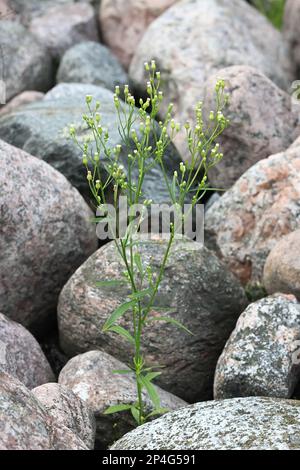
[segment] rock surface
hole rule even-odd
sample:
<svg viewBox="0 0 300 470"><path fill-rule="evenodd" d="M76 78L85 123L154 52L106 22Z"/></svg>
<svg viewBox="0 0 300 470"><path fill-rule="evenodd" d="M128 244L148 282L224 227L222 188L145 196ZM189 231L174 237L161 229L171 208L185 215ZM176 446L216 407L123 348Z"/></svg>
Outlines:
<svg viewBox="0 0 300 470"><path fill-rule="evenodd" d="M0 371L0 450L88 450L84 443L73 433L66 427L56 423L33 394L19 381L6 373Z"/></svg>
<svg viewBox="0 0 300 470"><path fill-rule="evenodd" d="M240 317L235 328L228 341L218 361L216 369L214 387L214 395L215 399L231 398L245 396L261 396L283 398L291 398L295 388L300 378L300 363L296 364L294 356L295 351L300 344L300 305L293 296L285 296L281 294L262 299L250 305Z"/></svg>
<svg viewBox="0 0 300 470"><path fill-rule="evenodd" d="M0 310L10 318L36 331L45 329L48 322L54 315L59 291L70 275L97 247L97 240L94 227L90 222L91 212L83 199L61 174L42 161L0 140L1 171L0 176L0 242L1 262L0 285Z"/></svg>
<svg viewBox="0 0 300 470"><path fill-rule="evenodd" d="M47 411L53 418L57 426L64 426L71 430L76 435L80 438L89 449L93 449L94 447L96 423L93 413L86 403L77 396L68 388L56 383L47 383L32 390L32 392Z"/></svg>
<svg viewBox="0 0 300 470"><path fill-rule="evenodd" d="M128 68L137 46L149 25L168 8L179 0L125 0L101 0L99 19L101 31L105 42L119 59L125 68Z"/></svg>
<svg viewBox="0 0 300 470"><path fill-rule="evenodd" d="M146 361L149 365L158 364L165 365L166 369L157 382L163 388L188 401L212 397L213 374L217 360L228 337L234 327L236 320L246 304L245 296L242 288L233 276L229 274L213 253L195 243L183 240L174 242L170 257L155 305L162 307L170 307L170 312L165 314L183 323L194 335L189 334L171 325L160 322L153 322L145 328L144 351ZM99 288L94 284L96 280L119 279L124 268L113 241L100 249L83 264L70 279L61 292L58 309L60 341L63 350L70 355L98 348L125 362L132 353L130 344L113 333L101 333L101 327L115 308L126 300L129 291L126 285L115 288ZM139 253L146 267L150 262L155 273L159 268L166 249L166 242L159 240L148 240L139 245ZM131 320L128 315L122 318L120 324L131 331ZM152 315L161 317L161 313L153 308Z"/></svg>
<svg viewBox="0 0 300 470"><path fill-rule="evenodd" d="M88 134L86 124L82 121L82 116L86 111L85 96L91 94L95 100L101 101L101 112L103 125L108 128L110 137L110 145L114 147L121 142L112 92L103 88L94 85L65 83L58 85L45 95L43 100L27 106L13 113L0 118L0 137L12 144L48 162L66 176L75 187L89 199L90 195L82 162L82 152L69 137L70 124L74 125L81 143ZM144 190L145 198L152 199L157 203L169 201L169 195L164 182L162 172L158 167L154 167L148 173L144 181ZM178 168L181 160L173 145L165 153L165 161L166 171L171 179L174 168ZM123 150L120 157L125 167L128 161L127 152Z"/></svg>
<svg viewBox="0 0 300 470"><path fill-rule="evenodd" d="M299 401L269 398L248 397L198 403L168 414L127 434L112 446L110 450L262 450L300 450L300 434L299 430L300 418L300 405Z"/></svg>
<svg viewBox="0 0 300 470"><path fill-rule="evenodd" d="M238 278L245 284L250 281L253 283L262 281L263 270L266 259L274 245L285 235L300 228L300 208L299 204L300 192L300 146L272 156L257 163L246 172L235 184L231 189L220 198L206 214L205 226L206 232L206 243L210 248L215 249L218 255Z"/></svg>
<svg viewBox="0 0 300 470"><path fill-rule="evenodd" d="M39 42L44 45L55 59L59 59L67 49L76 44L88 40L95 41L99 40L94 8L90 5L86 3L66 3L68 4L56 5L46 11L44 15L37 16L30 21L29 29Z"/></svg>
<svg viewBox="0 0 300 470"><path fill-rule="evenodd" d="M294 76L288 50L280 32L276 30L266 18L243 0L184 0L171 7L150 25L138 46L130 66L129 76L140 87L144 87L144 62L152 59L156 60L158 67L161 71L167 105L173 101L176 120L183 123L188 119L192 122L194 118L194 109L197 102L203 98L205 82L210 75L220 69L233 65L247 65L255 67L261 71L283 89L288 89ZM182 132L177 142L178 147L181 151L183 158L187 158L185 144L185 132Z"/></svg>
<svg viewBox="0 0 300 470"><path fill-rule="evenodd" d="M300 4L298 0L286 0L285 11L283 26L283 31L286 38L290 44L293 58L298 68L300 69L300 15Z"/></svg>
<svg viewBox="0 0 300 470"><path fill-rule="evenodd" d="M134 404L136 401L136 386L134 378L128 375L113 374L113 371L128 368L125 365L113 357L101 351L91 351L72 358L62 370L59 377L59 383L67 387L83 400L84 400L93 411L95 415L97 424L97 436L98 446L105 448L127 432L134 428L134 422L130 413L125 412L117 414L105 415L102 413L110 406L120 404ZM157 390L161 399L161 406L170 410L175 410L186 405L186 402L158 387ZM146 408L150 413L153 409L153 406L147 395L143 392L143 398Z"/></svg>
<svg viewBox="0 0 300 470"><path fill-rule="evenodd" d="M26 104L28 104L39 100L43 98L44 94L44 93L36 91L24 91L10 100L6 105L0 108L0 115L4 114L8 114L15 111L18 108Z"/></svg>
<svg viewBox="0 0 300 470"><path fill-rule="evenodd" d="M297 230L282 238L274 247L267 258L264 270L263 282L266 289L270 294L278 292L282 292L288 294L294 294L300 301L300 230Z"/></svg>
<svg viewBox="0 0 300 470"><path fill-rule="evenodd" d="M124 85L128 82L128 78L118 61L106 47L96 42L89 41L78 44L67 50L62 59L58 71L57 78L57 82L85 83L98 85L114 91L116 85Z"/></svg>
<svg viewBox="0 0 300 470"><path fill-rule="evenodd" d="M34 36L21 25L16 22L1 19L0 24L0 40L1 48L0 69L0 80L5 82L6 92L6 101L25 90L47 91L51 86L53 81L52 64L50 56L44 47L36 40Z"/></svg>
<svg viewBox="0 0 300 470"><path fill-rule="evenodd" d="M300 132L300 113L293 109L291 96L279 88L261 72L252 67L238 65L219 70L209 78L206 85L204 101L208 111L215 108L215 96L214 89L218 78L224 79L226 83L225 91L229 96L229 103L225 112L230 121L230 125L219 138L224 158L209 171L209 179L213 187L228 189L249 168L260 160L288 148Z"/></svg>
<svg viewBox="0 0 300 470"><path fill-rule="evenodd" d="M45 383L50 382L55 380L52 370L38 343L32 335L21 325L8 319L4 315L0 314L0 369L15 377L30 389Z"/></svg>

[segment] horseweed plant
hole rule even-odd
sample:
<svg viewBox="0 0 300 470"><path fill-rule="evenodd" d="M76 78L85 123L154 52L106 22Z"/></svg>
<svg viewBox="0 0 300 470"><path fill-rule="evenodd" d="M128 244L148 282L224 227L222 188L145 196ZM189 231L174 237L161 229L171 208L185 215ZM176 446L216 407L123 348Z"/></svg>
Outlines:
<svg viewBox="0 0 300 470"><path fill-rule="evenodd" d="M189 195L192 208L199 202L208 189L207 174L208 170L219 162L223 155L216 140L228 125L228 121L222 113L228 98L224 91L225 86L224 81L219 80L216 85L216 110L210 112L207 125L204 124L201 101L195 107L195 127L186 122L184 127L189 155L188 163L181 162L179 167L170 179L167 174L164 158L166 150L181 129L181 125L173 120L172 115L173 104L168 106L164 120L158 119L163 93L160 89L161 79L160 72L156 71L155 60L145 64L145 69L149 76L147 84L147 100L139 99L139 109L127 85L125 84L122 101L120 87L115 88L114 101L121 144L111 148L109 141L109 133L102 125L100 112L101 104L94 101L92 95L85 96L88 112L83 117L90 134L82 144L77 137L74 126L70 130L70 134L82 151L83 164L86 170L88 184L97 208L106 208L107 188L112 188L114 208L117 212L119 194L127 197L129 212L127 229L123 238L113 237L115 245L124 265L123 281L110 280L98 282L98 286L112 286L118 283L127 283L130 291L128 299L113 312L102 327L102 331L120 335L132 345L134 353L128 369L113 372L123 374L131 374L135 377L137 393L137 398L134 404L119 404L108 408L105 412L107 414L130 410L138 426L152 417L167 412L160 405L160 399L152 381L162 373L146 365L142 352L144 326L153 321L162 321L170 323L188 332L186 328L173 318L165 316L154 317L151 311L161 282L176 233L174 222L170 224L165 251L159 270L155 273L150 263L146 268L139 250L137 235L143 217L137 218L130 214L130 207L143 201L143 207L147 209L151 202L143 197L143 186L146 174L153 166L160 166L172 204L178 209L182 209L185 201ZM118 323L123 315L131 315L133 328L129 332ZM147 411L142 397L145 390L154 406L152 412ZM125 151L127 159L127 171L120 163L121 151ZM95 221L104 221L109 225L111 221L107 215ZM154 144L150 145L151 137Z"/></svg>

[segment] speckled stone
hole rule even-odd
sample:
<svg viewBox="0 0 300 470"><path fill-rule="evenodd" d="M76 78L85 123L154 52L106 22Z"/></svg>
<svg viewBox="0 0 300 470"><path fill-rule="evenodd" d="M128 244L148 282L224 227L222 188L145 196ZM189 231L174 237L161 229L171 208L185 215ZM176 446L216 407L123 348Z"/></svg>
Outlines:
<svg viewBox="0 0 300 470"><path fill-rule="evenodd" d="M105 42L119 59L124 66L128 68L137 46L141 40L148 26L168 8L179 0L125 0L101 0L99 16L100 26L103 38Z"/></svg>
<svg viewBox="0 0 300 470"><path fill-rule="evenodd" d="M23 92L17 95L8 102L5 106L1 107L0 108L0 115L10 113L21 106L37 101L43 98L44 94L44 93L36 91L23 91Z"/></svg>
<svg viewBox="0 0 300 470"><path fill-rule="evenodd" d="M6 102L16 95L25 90L47 91L51 86L53 82L53 77L52 62L50 56L45 48L37 41L35 37L22 26L16 22L5 19L1 19L0 24L0 41L1 47L0 70L0 81L4 80L6 89Z"/></svg>
<svg viewBox="0 0 300 470"><path fill-rule="evenodd" d="M295 352L300 345L300 305L293 296L285 296L282 294L262 299L250 305L240 317L235 328L228 341L218 361L216 369L214 387L214 395L216 399L246 396L264 396L282 398L290 398L300 378L300 365L294 356Z"/></svg>
<svg viewBox="0 0 300 470"><path fill-rule="evenodd" d="M56 383L50 383L39 386L31 391L47 411L53 418L57 426L65 426L81 439L89 449L93 449L94 447L96 425L94 415L92 411L84 401L77 396L68 388Z"/></svg>
<svg viewBox="0 0 300 470"><path fill-rule="evenodd" d="M94 85L63 83L58 85L45 95L44 99L18 110L11 114L0 117L0 138L46 161L66 176L69 181L89 200L90 194L86 179L86 173L82 163L82 152L69 137L70 124L74 125L78 135L78 139L82 142L88 133L87 127L81 117L87 110L85 100L86 95L90 95L101 102L101 112L103 125L109 130L110 144L113 148L122 142L118 130L118 121L112 91ZM160 166L154 166L147 174L144 181L144 197L159 203L169 201L169 195ZM166 171L170 181L173 175L174 168L178 168L181 160L174 146L170 145L165 154L165 163ZM128 153L124 147L120 157L126 170L128 160Z"/></svg>
<svg viewBox="0 0 300 470"><path fill-rule="evenodd" d="M8 319L4 315L0 314L0 368L9 374L20 380L24 385L30 389L42 384L56 380L48 362L38 343L32 335L21 325Z"/></svg>
<svg viewBox="0 0 300 470"><path fill-rule="evenodd" d="M60 59L66 50L78 43L89 40L98 42L99 38L98 31L94 8L87 3L73 3L69 2L61 5L55 5L51 8L47 9L45 13L35 17L30 22L29 29L33 35L37 38L40 43L44 45L55 59Z"/></svg>
<svg viewBox="0 0 300 470"><path fill-rule="evenodd" d="M128 78L122 67L109 49L101 44L91 41L87 41L76 45L67 50L61 60L57 75L57 82L84 83L98 85L111 90L115 92L115 86L118 85L122 86L128 83Z"/></svg>
<svg viewBox="0 0 300 470"><path fill-rule="evenodd" d="M262 160L250 168L206 213L205 225L207 246L215 250L218 255L235 275L240 279L242 283L262 281L264 264L270 252L277 242L285 235L300 228L300 146Z"/></svg>
<svg viewBox="0 0 300 470"><path fill-rule="evenodd" d="M88 406L92 409L95 415L97 424L97 440L98 446L105 448L136 426L130 412L123 412L118 414L104 415L104 411L110 406L120 404L134 404L137 398L136 391L136 384L134 378L129 375L122 375L113 373L114 370L120 370L127 369L127 366L111 356L101 351L91 351L72 358L61 371L58 382L73 391L76 395L86 402ZM157 386L157 391L161 399L161 407L171 410L175 410L186 405L187 403ZM153 412L153 406L147 394L143 391L143 400L147 413Z"/></svg>
<svg viewBox="0 0 300 470"><path fill-rule="evenodd" d="M143 352L148 365L159 364L167 366L156 382L165 389L188 401L212 397L213 374L217 360L232 330L239 315L247 304L244 292L237 280L230 274L213 253L193 242L185 241L176 241L173 245L164 277L159 290L156 305L174 310L165 314L181 322L195 334L191 335L169 324L154 322L145 327ZM113 333L101 333L101 327L116 307L126 300L129 293L126 285L109 288L98 288L95 284L95 280L120 279L124 269L122 260L116 250L114 241L103 246L79 268L70 279L61 292L58 308L58 317L61 347L66 353L72 355L94 349L102 349L125 363L132 354L132 349L129 343ZM151 265L155 272L159 269L166 249L166 241L158 240L144 240L138 247L145 266ZM129 314L122 318L120 324L130 331L132 322ZM152 315L161 316L161 311L157 311L153 308Z"/></svg>
<svg viewBox="0 0 300 470"><path fill-rule="evenodd" d="M82 440L69 429L59 423L57 424L37 399L21 382L4 372L0 371L0 450L88 450Z"/></svg>
<svg viewBox="0 0 300 470"><path fill-rule="evenodd" d="M298 0L286 0L285 11L283 26L283 31L284 35L290 44L291 49L293 58L298 68L300 69L300 8L300 4Z"/></svg>
<svg viewBox="0 0 300 470"><path fill-rule="evenodd" d="M300 301L300 230L297 230L282 238L274 247L267 258L264 269L263 283L268 293L282 292L288 294L294 294Z"/></svg>
<svg viewBox="0 0 300 470"><path fill-rule="evenodd" d="M152 59L156 60L158 67L161 71L167 105L173 101L176 120L183 123L187 120L194 122L194 110L196 102L203 99L205 82L210 75L222 68L234 65L247 65L256 67L283 89L288 90L294 77L293 65L289 57L289 52L280 32L276 30L266 18L244 1L238 0L183 0L171 7L150 25L137 48L129 69L130 78L141 88L145 89L145 79L144 62ZM185 143L185 132L182 132L177 140L177 145L184 159L188 158Z"/></svg>
<svg viewBox="0 0 300 470"><path fill-rule="evenodd" d="M44 162L0 140L0 158L1 162L0 183L0 244L1 260L0 283L0 311L10 318L35 331L45 331L49 322L54 321L58 295L65 282L74 271L97 247L97 239L94 226L90 221L92 213L80 195L62 175Z"/></svg>
<svg viewBox="0 0 300 470"><path fill-rule="evenodd" d="M300 450L300 401L269 398L248 397L198 403L168 414L129 433L112 446L110 450L261 450Z"/></svg>
<svg viewBox="0 0 300 470"><path fill-rule="evenodd" d="M209 78L206 84L204 101L207 111L215 108L215 85L219 77L225 80L226 86L225 90L229 97L229 103L225 112L230 121L230 125L220 137L219 142L225 157L209 171L209 179L213 187L229 189L245 171L258 161L288 148L300 133L300 102L298 111L293 107L291 95L283 91L261 72L253 67L238 65L219 70ZM270 102L273 106L267 106Z"/></svg>

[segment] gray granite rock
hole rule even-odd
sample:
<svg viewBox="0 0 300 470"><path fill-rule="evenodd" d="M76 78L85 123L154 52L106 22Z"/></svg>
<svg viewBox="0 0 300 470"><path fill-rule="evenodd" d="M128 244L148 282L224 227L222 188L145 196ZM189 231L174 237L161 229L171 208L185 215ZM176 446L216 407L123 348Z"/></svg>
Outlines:
<svg viewBox="0 0 300 470"><path fill-rule="evenodd" d="M299 255L300 245L300 230L297 230L282 238L274 247L267 258L264 268L263 283L268 293L273 294L271 293L281 292L295 295L300 301L300 259Z"/></svg>
<svg viewBox="0 0 300 470"><path fill-rule="evenodd" d="M222 68L234 65L247 65L255 67L261 71L283 89L288 90L294 77L293 64L289 57L288 48L281 35L263 15L244 1L238 0L183 0L168 9L155 21L148 28L137 48L129 69L130 78L141 88L145 87L144 62L154 58L162 74L166 103L173 102L176 120L184 123L187 119L194 122L194 109L197 102L203 99L205 82L210 75ZM185 132L182 132L176 143L184 159L188 157L185 144Z"/></svg>
<svg viewBox="0 0 300 470"><path fill-rule="evenodd" d="M22 106L39 100L43 98L44 94L44 93L36 91L23 91L10 100L5 106L1 107L0 108L0 115L4 114L8 114L12 112L16 109Z"/></svg>
<svg viewBox="0 0 300 470"><path fill-rule="evenodd" d="M47 411L50 416L52 416L57 426L67 427L69 429L83 441L87 448L92 449L94 448L95 435L96 425L94 415L92 411L86 403L77 396L68 388L56 383L48 383L32 389L34 395Z"/></svg>
<svg viewBox="0 0 300 470"><path fill-rule="evenodd" d="M25 90L47 91L51 86L53 82L53 78L52 61L46 49L36 40L34 36L21 25L16 22L3 19L0 20L0 42L1 46L0 69L0 80L5 82L6 92L6 101Z"/></svg>
<svg viewBox="0 0 300 470"><path fill-rule="evenodd" d="M112 446L110 450L252 450L300 450L300 405L299 401L269 398L249 397L198 403L168 414L131 432L118 441Z"/></svg>
<svg viewBox="0 0 300 470"><path fill-rule="evenodd" d="M285 11L283 26L283 32L285 37L289 43L291 48L292 56L298 68L300 69L300 26L299 28L300 20L300 4L298 0L286 0Z"/></svg>
<svg viewBox="0 0 300 470"><path fill-rule="evenodd" d="M21 325L8 319L4 315L0 314L0 369L17 378L27 387L31 389L39 385L55 380L54 375L46 358L38 343L32 335Z"/></svg>
<svg viewBox="0 0 300 470"><path fill-rule="evenodd" d="M300 305L293 296L286 296L282 294L265 298L253 303L243 312L220 357L216 369L214 387L214 395L216 399L246 396L264 396L282 398L290 398L300 378L300 364L295 359L295 352L300 344Z"/></svg>
<svg viewBox="0 0 300 470"><path fill-rule="evenodd" d="M95 414L97 426L97 447L105 448L136 426L130 412L124 412L116 414L106 415L103 414L108 407L119 404L133 404L137 401L136 390L136 384L133 376L116 374L112 371L127 369L126 365L103 351L89 351L89 352L73 357L62 370L59 377L59 383L67 387L79 397L86 402ZM170 411L175 410L186 405L186 402L158 387L156 388L161 399L161 407L169 409ZM150 413L154 408L148 396L143 391L143 399L146 411Z"/></svg>
<svg viewBox="0 0 300 470"><path fill-rule="evenodd" d="M215 251L233 273L240 279L243 284L262 282L264 265L268 255L277 242L285 235L300 228L300 208L299 204L300 192L300 147L296 147L269 157L257 163L245 172L243 176L207 211L205 222L206 236L205 241L207 246Z"/></svg>
<svg viewBox="0 0 300 470"><path fill-rule="evenodd" d="M86 172L82 163L82 152L69 137L69 128L72 123L77 130L79 140L83 140L87 133L87 127L81 118L86 111L85 95L92 94L94 99L101 101L101 112L103 125L109 130L111 147L121 143L112 91L93 85L64 83L58 85L45 95L44 99L0 118L0 138L48 162L67 177L74 186L89 199L90 195L86 179ZM162 171L157 167L153 167L147 174L144 183L144 193L146 198L151 199L158 203L169 201L169 194L163 179ZM165 162L166 170L170 178L173 174L174 168L178 168L181 160L175 148L171 145L165 155ZM124 149L121 154L122 163L127 167L127 153Z"/></svg>
<svg viewBox="0 0 300 470"><path fill-rule="evenodd" d="M162 307L170 307L170 312L165 314L181 322L195 334L191 335L169 324L154 322L145 327L143 352L147 363L166 365L165 370L157 382L163 388L188 401L212 397L213 375L216 363L225 343L246 303L244 291L236 280L219 261L213 253L194 242L184 240L174 242L169 260L155 305ZM114 309L124 302L130 292L126 285L109 288L98 288L95 284L96 280L120 279L124 269L122 260L116 250L114 242L110 242L100 249L85 262L72 276L61 292L58 309L58 316L61 346L65 352L71 355L97 348L103 350L124 362L132 355L132 347L124 340L112 333L101 333L101 327ZM166 248L166 241L156 240L146 240L137 247L146 267L150 263L155 273L160 267ZM131 330L130 313L119 322L124 327ZM152 315L161 316L154 306Z"/></svg>
<svg viewBox="0 0 300 470"><path fill-rule="evenodd" d="M84 83L98 85L114 91L116 85L122 86L128 83L128 78L122 67L110 51L104 46L96 42L88 41L76 45L66 51L62 58L57 75L57 82Z"/></svg>
<svg viewBox="0 0 300 470"><path fill-rule="evenodd" d="M300 133L300 105L298 111L294 108L291 95L277 87L273 82L257 69L247 66L238 65L219 70L208 79L205 88L205 96L204 100L207 111L215 108L215 97L214 88L219 77L225 80L226 85L225 89L229 96L229 103L226 109L226 116L230 121L230 125L220 137L219 142L225 157L209 171L209 179L213 187L229 189L245 171L260 160L288 148Z"/></svg>
<svg viewBox="0 0 300 470"><path fill-rule="evenodd" d="M80 195L62 175L44 162L0 140L0 159L1 163L0 182L0 244L1 260L0 283L0 311L10 318L35 331L46 330L48 323L55 320L55 312L59 291L72 273L97 247L97 240L94 227L90 220L92 213Z"/></svg>
<svg viewBox="0 0 300 470"><path fill-rule="evenodd" d="M20 382L5 372L0 371L0 450L88 450L86 446L81 439L65 426L55 422L53 418L48 414L46 410L33 394Z"/></svg>

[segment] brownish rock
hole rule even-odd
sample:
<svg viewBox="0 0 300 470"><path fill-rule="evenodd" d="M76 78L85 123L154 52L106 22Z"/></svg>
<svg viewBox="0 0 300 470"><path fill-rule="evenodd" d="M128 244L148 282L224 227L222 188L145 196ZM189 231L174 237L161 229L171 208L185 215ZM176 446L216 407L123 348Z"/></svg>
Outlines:
<svg viewBox="0 0 300 470"><path fill-rule="evenodd" d="M102 0L100 6L99 18L101 31L105 42L119 59L125 68L128 68L137 46L149 25L168 8L179 0Z"/></svg>
<svg viewBox="0 0 300 470"><path fill-rule="evenodd" d="M207 211L205 223L206 233L206 244L212 249L216 250L217 254L234 274L240 279L242 283L262 281L264 264L270 252L277 242L285 235L300 228L300 208L299 204L300 192L300 146L262 160L246 171L244 175Z"/></svg>
<svg viewBox="0 0 300 470"><path fill-rule="evenodd" d="M208 112L215 107L215 84L220 77L226 81L226 92L229 96L229 103L226 109L226 116L230 121L230 125L219 138L224 158L209 171L209 178L213 187L229 189L244 172L258 161L288 148L300 132L300 126L299 121L300 111L293 108L291 95L283 91L261 72L255 68L243 65L238 65L219 70L209 78L206 85L204 102Z"/></svg>
<svg viewBox="0 0 300 470"><path fill-rule="evenodd" d="M270 294L278 292L282 292L288 294L294 294L300 301L300 230L297 230L282 238L274 247L267 258L264 268L264 274L263 279L265 288Z"/></svg>
<svg viewBox="0 0 300 470"><path fill-rule="evenodd" d="M7 114L12 112L21 106L37 101L43 98L44 94L44 93L36 91L24 91L10 100L6 105L0 108L0 114Z"/></svg>

